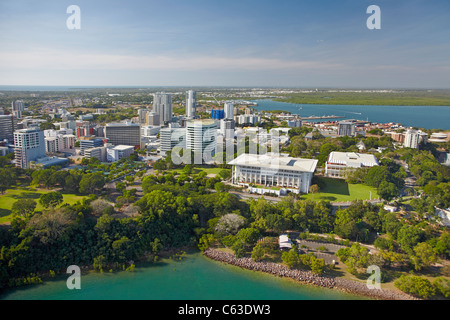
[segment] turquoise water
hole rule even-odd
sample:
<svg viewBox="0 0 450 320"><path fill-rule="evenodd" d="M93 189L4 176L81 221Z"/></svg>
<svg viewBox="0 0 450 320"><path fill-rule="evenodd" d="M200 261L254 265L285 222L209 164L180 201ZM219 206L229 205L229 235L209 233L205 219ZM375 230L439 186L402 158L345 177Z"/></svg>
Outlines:
<svg viewBox="0 0 450 320"><path fill-rule="evenodd" d="M294 114L298 114L303 117L314 116L328 116L332 115L345 117L337 120L351 119L366 120L377 123L390 123L388 122L400 123L404 126L410 127L417 127L429 129L442 129L446 130L450 129L450 106L380 106L358 105L337 105L303 104L296 104L266 100L252 100L258 103L257 111L272 110L281 110L288 111ZM319 121L327 121L325 120L316 120Z"/></svg>
<svg viewBox="0 0 450 320"><path fill-rule="evenodd" d="M136 268L134 272L102 273L90 273L81 277L81 290L67 290L66 281L68 276L42 284L22 289L17 289L0 296L0 299L13 300L31 300L35 299L44 300L120 300L242 300L339 300L360 299L362 298L332 290L302 285L289 280L247 270L213 261L197 253L188 255L181 261L168 260L151 266Z"/></svg>

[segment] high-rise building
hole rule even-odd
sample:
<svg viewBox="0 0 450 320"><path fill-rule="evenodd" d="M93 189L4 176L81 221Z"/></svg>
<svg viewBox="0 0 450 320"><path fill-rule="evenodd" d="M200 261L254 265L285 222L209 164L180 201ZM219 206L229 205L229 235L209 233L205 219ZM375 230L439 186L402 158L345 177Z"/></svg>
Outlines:
<svg viewBox="0 0 450 320"><path fill-rule="evenodd" d="M206 161L211 159L214 155L216 150L217 144L217 122L211 119L193 120L187 121L186 126L186 149L193 151L196 158L194 159L196 163L199 161L199 157Z"/></svg>
<svg viewBox="0 0 450 320"><path fill-rule="evenodd" d="M419 138L420 136L418 131L410 129L406 131L405 136L404 142L403 146L409 148L415 148L415 149L419 148Z"/></svg>
<svg viewBox="0 0 450 320"><path fill-rule="evenodd" d="M190 90L186 92L186 117L190 119L194 119L196 116L196 92L192 90Z"/></svg>
<svg viewBox="0 0 450 320"><path fill-rule="evenodd" d="M172 122L172 115L173 111L172 102L172 98L171 94L161 93L156 93L152 96L154 96L153 105L153 112L154 112L160 116L160 121L163 123L168 123Z"/></svg>
<svg viewBox="0 0 450 320"><path fill-rule="evenodd" d="M148 109L139 109L138 111L138 115L139 123L142 124L147 124L147 115L150 110Z"/></svg>
<svg viewBox="0 0 450 320"><path fill-rule="evenodd" d="M24 129L18 130L14 132L15 154L16 166L23 168L29 168L29 163L38 159L45 157L45 149L44 132L37 128L30 128L28 129Z"/></svg>
<svg viewBox="0 0 450 320"><path fill-rule="evenodd" d="M148 112L147 115L147 119L146 124L150 126L159 126L160 124L160 115L154 112Z"/></svg>
<svg viewBox="0 0 450 320"><path fill-rule="evenodd" d="M160 133L160 151L161 155L165 155L166 153L171 151L175 147L179 147L184 149L186 146L186 128L178 128L170 126L165 128L161 128Z"/></svg>
<svg viewBox="0 0 450 320"><path fill-rule="evenodd" d="M14 120L15 120L13 115L0 115L0 141L8 140L9 143L13 143L14 137L14 132L16 124Z"/></svg>
<svg viewBox="0 0 450 320"><path fill-rule="evenodd" d="M212 109L211 112L211 119L214 119L219 120L225 118L225 114L224 110L220 109Z"/></svg>
<svg viewBox="0 0 450 320"><path fill-rule="evenodd" d="M341 136L354 136L355 134L355 125L353 122L347 121L340 121L339 124L338 131L338 135Z"/></svg>
<svg viewBox="0 0 450 320"><path fill-rule="evenodd" d="M227 119L233 119L234 114L234 104L230 102L225 102L224 107L224 118Z"/></svg>
<svg viewBox="0 0 450 320"><path fill-rule="evenodd" d="M139 148L141 144L141 134L140 125L135 123L127 122L122 123L110 123L105 126L105 136L108 140L108 143L111 143L113 145L123 145L134 146L135 148Z"/></svg>
<svg viewBox="0 0 450 320"><path fill-rule="evenodd" d="M24 110L24 102L21 100L17 100L12 102L12 115L17 118L19 119L22 118L22 113Z"/></svg>

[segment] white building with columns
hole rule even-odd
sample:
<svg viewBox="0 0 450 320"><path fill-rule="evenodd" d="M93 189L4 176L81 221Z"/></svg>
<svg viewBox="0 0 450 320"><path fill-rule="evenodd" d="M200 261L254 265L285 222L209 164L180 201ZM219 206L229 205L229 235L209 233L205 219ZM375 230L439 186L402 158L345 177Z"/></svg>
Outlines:
<svg viewBox="0 0 450 320"><path fill-rule="evenodd" d="M232 179L234 184L244 185L253 184L261 185L267 187L275 187L284 188L294 192L308 193L312 178L317 165L318 160L297 158L268 153L263 155L255 154L242 154L227 164L232 165Z"/></svg>

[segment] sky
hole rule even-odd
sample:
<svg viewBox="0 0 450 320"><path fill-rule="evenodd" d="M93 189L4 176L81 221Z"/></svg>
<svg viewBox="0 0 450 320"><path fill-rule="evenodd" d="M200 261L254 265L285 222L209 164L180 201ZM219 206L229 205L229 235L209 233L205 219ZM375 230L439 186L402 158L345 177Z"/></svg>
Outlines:
<svg viewBox="0 0 450 320"><path fill-rule="evenodd" d="M120 86L213 86L338 88L450 88L450 1L446 0L314 0L119 0L69 0L0 0L0 85ZM366 12L369 5L377 5L381 11L381 29L370 30L365 23L372 14ZM68 29L66 22L73 14L66 9L72 4L80 8L80 29Z"/></svg>

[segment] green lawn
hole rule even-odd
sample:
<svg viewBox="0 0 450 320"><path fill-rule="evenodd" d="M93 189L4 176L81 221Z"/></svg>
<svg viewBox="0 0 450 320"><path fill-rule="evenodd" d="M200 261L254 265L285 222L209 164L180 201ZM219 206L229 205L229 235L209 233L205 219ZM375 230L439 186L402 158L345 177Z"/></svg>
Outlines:
<svg viewBox="0 0 450 320"><path fill-rule="evenodd" d="M0 224L3 223L10 222L12 218L11 214L11 210L13 203L20 199L28 198L33 199L37 202L36 210L38 211L43 209L38 200L41 194L48 192L52 190L39 190L34 188L28 187L18 187L13 189L8 189L4 194L0 195ZM63 203L73 204L80 200L85 197L73 194L63 194Z"/></svg>
<svg viewBox="0 0 450 320"><path fill-rule="evenodd" d="M375 199L379 198L376 188L361 184L349 184L343 180L339 179L336 179L320 177L319 179L322 181L325 186L320 192L313 195L311 193L302 195L301 199L327 200L335 202L340 202L358 200L364 200Z"/></svg>

